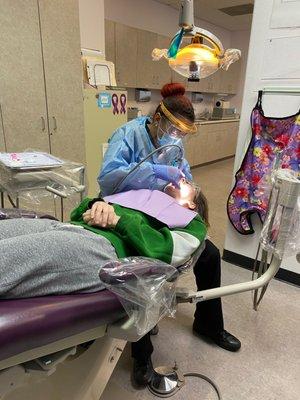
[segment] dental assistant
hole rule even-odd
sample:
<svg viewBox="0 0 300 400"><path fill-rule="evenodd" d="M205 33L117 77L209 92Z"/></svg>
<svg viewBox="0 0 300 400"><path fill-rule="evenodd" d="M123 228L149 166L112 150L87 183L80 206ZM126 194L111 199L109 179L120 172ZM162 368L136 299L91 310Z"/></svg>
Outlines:
<svg viewBox="0 0 300 400"><path fill-rule="evenodd" d="M159 156L154 156L140 165L135 171L125 178L132 169L155 149L166 144L175 144L182 147L182 140L185 136L196 132L194 109L189 99L184 95L185 91L184 86L178 83L172 83L164 86L161 91L163 99L157 108L152 118L148 117L138 118L122 126L114 132L110 140L109 145L98 180L102 195L108 195L117 192L139 189L163 190L170 181L176 186L184 177L188 180L192 180L189 164L184 158L179 165L170 165L171 157L168 164L162 164ZM241 346L240 341L233 335L224 329L223 313L221 299L217 298L203 302L197 302L193 326L193 330L196 334L209 340L226 350L233 351L238 351ZM205 248L194 266L194 273L196 278L197 290L204 290L221 286L221 259L219 249L207 238ZM134 381L140 386L146 385L151 379L153 371L151 356L153 349L149 333L137 342L132 344L132 356L135 360L133 373Z"/></svg>
<svg viewBox="0 0 300 400"><path fill-rule="evenodd" d="M182 156L180 149L183 149L182 139L187 135L196 133L195 116L192 104L188 98L184 96L185 90L184 86L178 83L165 84L161 91L163 99L155 111L153 118L147 116L137 118L118 128L109 140L109 144L98 179L102 195L108 195L114 192L121 192L133 189L141 189L162 190L167 183L171 182L176 186L183 177L192 180L189 163ZM127 177L128 173L134 169L140 161L144 159L156 149L165 145L175 145L180 147L170 147L153 155Z"/></svg>

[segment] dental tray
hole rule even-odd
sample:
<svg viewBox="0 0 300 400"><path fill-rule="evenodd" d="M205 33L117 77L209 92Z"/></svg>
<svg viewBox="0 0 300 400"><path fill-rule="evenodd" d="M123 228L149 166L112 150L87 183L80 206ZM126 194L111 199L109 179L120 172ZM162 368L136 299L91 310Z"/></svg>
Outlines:
<svg viewBox="0 0 300 400"><path fill-rule="evenodd" d="M0 153L0 163L7 168L17 171L32 170L51 169L59 167L65 163L63 161L49 154L41 152L23 152L19 153Z"/></svg>

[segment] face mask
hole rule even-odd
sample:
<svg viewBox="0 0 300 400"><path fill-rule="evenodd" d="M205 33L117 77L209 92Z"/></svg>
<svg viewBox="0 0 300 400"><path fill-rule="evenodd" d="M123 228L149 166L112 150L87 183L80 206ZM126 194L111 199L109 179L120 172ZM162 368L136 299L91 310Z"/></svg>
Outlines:
<svg viewBox="0 0 300 400"><path fill-rule="evenodd" d="M171 137L171 136L165 133L162 136L157 138L157 143L159 147L166 145L174 144L175 145L180 145L181 141L181 139Z"/></svg>
<svg viewBox="0 0 300 400"><path fill-rule="evenodd" d="M158 125L157 134L157 143L159 147L170 144L176 144L180 145L181 143L181 139L185 137L185 135L173 126L169 121L165 119L164 122L165 127L163 129L162 126L162 119L161 119ZM161 133L161 136L158 134Z"/></svg>

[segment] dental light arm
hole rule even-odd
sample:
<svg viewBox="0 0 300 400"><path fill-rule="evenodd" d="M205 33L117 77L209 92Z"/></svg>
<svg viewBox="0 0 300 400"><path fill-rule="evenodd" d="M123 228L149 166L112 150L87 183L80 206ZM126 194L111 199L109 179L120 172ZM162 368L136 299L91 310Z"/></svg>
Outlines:
<svg viewBox="0 0 300 400"><path fill-rule="evenodd" d="M178 302L188 302L195 303L229 295L235 294L258 289L266 286L279 270L283 256L286 250L296 243L299 237L299 216L300 180L293 176L292 172L285 170L279 170L275 176L275 180L271 194L269 209L263 228L260 240L265 252L270 253L272 257L270 265L261 276L255 280L197 292L181 289L177 289L177 298ZM300 249L297 250L298 245L294 245L295 253Z"/></svg>
<svg viewBox="0 0 300 400"><path fill-rule="evenodd" d="M183 0L182 2L181 0L181 5L179 19L179 26L185 30L189 30L193 29L194 25L194 17L193 4L193 0Z"/></svg>
<svg viewBox="0 0 300 400"><path fill-rule="evenodd" d="M232 63L238 60L241 56L240 50L236 49L227 49L225 52L220 40L212 33L199 27L194 26L193 0L182 0L179 17L179 25L180 29L173 38L168 49L161 49L155 48L152 52L152 57L154 61L158 61L162 58L166 59L172 69L179 74L185 77L190 81L198 81L214 73L220 68L227 70ZM188 40L189 45L183 45L184 40Z"/></svg>

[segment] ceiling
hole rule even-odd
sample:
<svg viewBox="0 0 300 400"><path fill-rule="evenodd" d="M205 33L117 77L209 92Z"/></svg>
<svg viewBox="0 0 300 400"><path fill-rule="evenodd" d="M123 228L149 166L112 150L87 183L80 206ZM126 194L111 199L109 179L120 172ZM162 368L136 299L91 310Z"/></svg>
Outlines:
<svg viewBox="0 0 300 400"><path fill-rule="evenodd" d="M194 0L194 13L195 17L206 21L232 31L243 30L247 30L251 28L252 14L241 15L233 16L228 15L219 9L230 7L234 7L246 4L254 4L254 0ZM179 9L181 2L180 0L155 0L166 5L168 5L174 8Z"/></svg>

